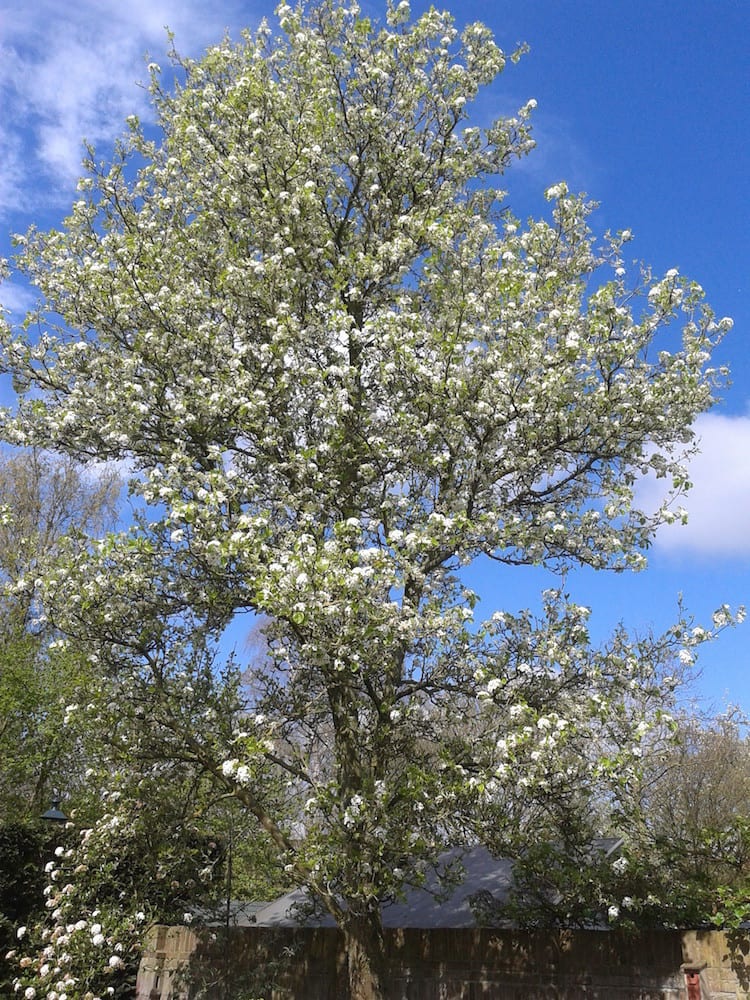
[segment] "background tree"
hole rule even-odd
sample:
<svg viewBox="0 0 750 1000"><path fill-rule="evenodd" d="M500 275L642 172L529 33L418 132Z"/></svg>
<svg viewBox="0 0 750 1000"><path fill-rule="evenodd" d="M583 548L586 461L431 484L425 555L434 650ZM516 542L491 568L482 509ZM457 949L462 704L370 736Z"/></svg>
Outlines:
<svg viewBox="0 0 750 1000"><path fill-rule="evenodd" d="M56 457L37 449L0 454L0 738L0 915L0 990L12 991L11 972L3 957L15 938L15 927L27 924L43 905L44 866L55 845L50 832L39 823L39 815L48 808L55 790L61 790L74 801L87 785L85 771L90 762L96 734L75 732L65 725L66 710L90 683L92 672L82 649L54 649L55 632L45 619L37 584L65 535L97 533L114 524L121 485L117 474L103 469L94 472L69 457Z"/></svg>
<svg viewBox="0 0 750 1000"><path fill-rule="evenodd" d="M119 966L107 967L103 985L131 990L139 958L137 945L144 930L154 921L180 921L199 906L205 914L225 896L228 815L218 809L201 773L153 747L136 753L127 710L147 711L148 700L133 706L122 703L116 680L104 678L80 645L57 646L59 634L45 616L37 582L63 544L77 551L116 522L121 481L113 470L92 470L70 459L34 450L4 454L0 468L0 565L4 587L0 607L0 912L0 991L11 992L15 963L3 961L19 926L27 926L26 945L44 904L45 880L50 899L65 885L80 884L64 898L57 931L86 917L97 938L109 923L109 945L122 944ZM269 879L279 880L279 872L256 847L244 824L237 820L234 837L234 888L247 894L267 892ZM60 844L55 832L38 821L56 790L62 792L64 810L74 818L74 829L92 832L80 846L74 832L65 835L65 882L45 879L44 867ZM77 960L85 963L102 950L107 939L92 947L88 934ZM115 814L117 836L110 825ZM86 867L75 879L72 871Z"/></svg>
<svg viewBox="0 0 750 1000"><path fill-rule="evenodd" d="M146 504L131 530L95 546L88 559L65 557L46 578L45 598L59 628L87 646L127 699L148 684L159 710L143 718L143 731L180 738L182 754L214 775L266 829L294 879L315 894L343 928L352 997L386 995L380 903L419 876L482 803L522 789L528 798L567 795L569 775L605 790L628 780L645 729L660 722L629 711L628 691L649 681L665 645L676 655L703 641L682 622L653 643L630 642L624 633L600 650L590 648L585 610L553 592L538 620L523 612L474 619L478 601L461 571L480 555L502 564L641 568L646 547L686 483L683 460L692 448L692 420L712 403L716 373L705 365L728 321L716 322L698 286L677 275L628 277L621 255L628 231L595 242L588 226L589 206L560 183L549 189L550 216L522 225L505 209L495 181L515 157L528 152L530 105L482 130L468 123L469 102L504 68L505 57L482 24L458 34L449 15L432 10L411 23L407 3L389 6L386 27L375 26L355 7L325 1L278 11L284 37L274 40L266 24L235 47L225 41L199 62L175 61L180 80L170 95L152 78L158 137L150 139L134 118L109 168L89 160L79 199L61 231L22 237L19 265L41 292L33 325L3 332L5 363L20 391L17 412L4 420L7 439L132 465L131 493ZM268 660L258 666L244 719L221 717L221 696L203 670L201 648L240 610L267 616ZM634 506L634 484L650 472L672 488L662 509L650 515ZM268 794L269 769L306 815L303 838ZM474 746L457 737L455 719L480 715L485 737ZM608 719L618 725L603 753L576 753ZM202 717L189 712L198 686L204 691ZM682 342L668 328L680 318Z"/></svg>
<svg viewBox="0 0 750 1000"><path fill-rule="evenodd" d="M708 925L736 929L750 914L750 813L747 722L736 710L708 719L674 706L670 727L659 735L653 728L643 742L641 764L615 798L598 801L596 789L581 789L579 802L571 809L557 798L543 819L549 832L547 840L530 837L517 849L514 888L508 900L499 904L485 894L474 901L478 920L487 926L510 920L522 926L587 926L603 922L633 928L657 926L699 927Z"/></svg>
<svg viewBox="0 0 750 1000"><path fill-rule="evenodd" d="M37 582L64 545L76 559L94 536L116 521L121 483L114 471L91 470L69 458L33 451L4 454L0 472L2 596L0 600L0 924L0 992L11 994L19 960L25 960L38 985L39 970L47 967L50 988L63 981L45 956L32 962L28 950L49 948L49 939L66 939L70 925L79 927L69 967L91 966L80 981L129 996L136 976L141 938L153 921L177 922L199 910L205 917L221 903L226 910L228 832L232 811L218 807L215 790L209 794L205 775L172 752L135 744L133 719L148 710L148 699L124 703L117 679L104 677L84 646L58 643L60 635L46 616ZM232 837L234 889L265 896L281 875L244 821L235 819ZM38 820L57 789L62 792L64 809L73 819L73 828L62 837ZM45 899L56 902L52 927L43 919ZM64 853L64 860L43 872L58 846ZM19 927L26 927L22 950L14 947ZM104 957L103 971L93 958Z"/></svg>
<svg viewBox="0 0 750 1000"><path fill-rule="evenodd" d="M750 916L750 752L746 719L736 710L709 719L683 712L678 719L676 738L664 752L648 759L637 791L641 797L641 823L632 830L627 842L628 867L621 874L619 899L613 898L622 919L637 922L667 922L680 925L714 925L736 927ZM627 897L629 905L622 907L622 898Z"/></svg>
<svg viewBox="0 0 750 1000"><path fill-rule="evenodd" d="M0 599L0 813L5 821L34 819L48 806L54 788L71 792L82 780L85 766L79 740L63 726L67 705L77 701L91 671L84 651L72 647L65 651L54 649L55 630L46 620L39 592L39 580L57 553L64 537L97 535L115 524L122 482L114 471L99 468L94 472L69 457L55 457L38 449L0 455L0 579L4 585Z"/></svg>
<svg viewBox="0 0 750 1000"><path fill-rule="evenodd" d="M18 626L38 635L43 631L44 621L39 616L37 578L56 553L63 537L79 532L82 536L102 534L116 524L122 482L116 469L99 466L93 469L68 456L50 454L34 447L22 452L5 452L0 463L0 499L3 517L0 521L0 571L7 586L2 610L6 622L16 621Z"/></svg>

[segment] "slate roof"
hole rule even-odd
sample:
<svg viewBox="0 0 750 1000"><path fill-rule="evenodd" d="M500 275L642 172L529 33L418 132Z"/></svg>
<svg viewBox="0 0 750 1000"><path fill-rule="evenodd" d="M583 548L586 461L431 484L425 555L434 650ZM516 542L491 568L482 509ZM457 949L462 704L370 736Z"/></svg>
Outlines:
<svg viewBox="0 0 750 1000"><path fill-rule="evenodd" d="M505 858L495 859L486 848L480 846L468 849L458 848L444 853L439 861L443 864L460 861L465 871L464 877L447 895L434 872L428 876L424 887L407 889L404 900L383 904L382 914L383 926L393 928L420 928L475 927L476 923L468 901L469 897L478 891L485 890L500 900L506 896L512 884L512 860ZM304 909L309 897L304 889L296 889L255 913L255 925L271 927L313 926L320 927L335 925L329 914L316 914L311 917L300 917L300 907Z"/></svg>
<svg viewBox="0 0 750 1000"><path fill-rule="evenodd" d="M455 848L443 853L440 858L441 867L459 862L464 870L463 878L447 890L433 871L428 874L424 887L407 888L403 900L387 902L382 907L382 926L389 928L469 928L477 926L469 901L476 893L489 894L499 903L507 900L513 881L513 859L495 857L483 845L470 848ZM273 927L334 927L335 923L329 914L317 911L310 915L309 895L305 889L297 889L255 911L253 922L256 926ZM619 838L597 838L591 845L591 851L609 856L616 852L622 842Z"/></svg>

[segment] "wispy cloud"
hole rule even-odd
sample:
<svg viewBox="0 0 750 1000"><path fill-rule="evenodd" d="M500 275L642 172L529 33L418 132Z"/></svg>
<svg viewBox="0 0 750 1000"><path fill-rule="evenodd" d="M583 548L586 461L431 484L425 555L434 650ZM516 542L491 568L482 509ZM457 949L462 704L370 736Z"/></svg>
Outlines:
<svg viewBox="0 0 750 1000"><path fill-rule="evenodd" d="M750 416L707 414L699 418L695 427L701 451L690 463L689 474L693 487L683 502L689 514L687 525L664 526L657 535L655 546L666 553L699 556L710 558L747 558L750 554ZM640 488L638 499L645 509L654 509L663 495L663 483L651 479Z"/></svg>
<svg viewBox="0 0 750 1000"><path fill-rule="evenodd" d="M35 302L37 297L33 290L27 285L9 280L2 285L1 292L2 309L10 314L15 321L31 309Z"/></svg>
<svg viewBox="0 0 750 1000"><path fill-rule="evenodd" d="M583 141L577 136L571 122L540 108L531 116L532 133L536 146L532 153L520 161L517 168L536 189L543 189L561 180L565 180L573 191L592 191L597 189L601 169Z"/></svg>
<svg viewBox="0 0 750 1000"><path fill-rule="evenodd" d="M23 145L20 136L4 122L0 121L0 147L2 151L2 156L0 160L0 216L2 216L4 206L10 206L23 207L26 200L23 193L26 176L26 168ZM2 100L3 89L0 85L0 100ZM0 48L0 60L3 52Z"/></svg>
<svg viewBox="0 0 750 1000"><path fill-rule="evenodd" d="M87 0L74 4L62 4L57 0L39 0L31 6L11 5L0 1L0 105L4 110L0 131L3 153L0 163L0 215L26 207L46 184L46 196L66 201L80 170L83 138L95 145L108 142L121 131L124 118L130 113L143 113L147 106L146 92L137 85L146 79L146 56L161 61L168 47L166 27L173 31L179 51L194 56L229 30L236 35L248 15L248 4L222 3L220 15L198 0L131 0L124 4L110 0Z"/></svg>

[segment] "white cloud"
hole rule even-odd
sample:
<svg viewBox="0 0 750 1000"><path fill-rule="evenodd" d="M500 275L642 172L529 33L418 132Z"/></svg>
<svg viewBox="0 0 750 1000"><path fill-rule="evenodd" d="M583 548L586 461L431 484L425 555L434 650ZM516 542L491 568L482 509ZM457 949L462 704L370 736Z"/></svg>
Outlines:
<svg viewBox="0 0 750 1000"><path fill-rule="evenodd" d="M0 215L4 205L14 205L21 208L25 200L22 195L26 174L22 144L18 135L12 130L0 123L0 147L2 154L0 161ZM3 90L0 86L0 96ZM0 59L2 54L0 50Z"/></svg>
<svg viewBox="0 0 750 1000"><path fill-rule="evenodd" d="M522 158L515 169L525 175L536 189L545 188L561 178L565 180L572 191L592 191L599 187L601 179L601 169L583 141L575 135L571 123L540 108L531 117L532 133L536 146L529 156Z"/></svg>
<svg viewBox="0 0 750 1000"><path fill-rule="evenodd" d="M255 20L248 4L233 0L207 6L199 0L88 0L74 4L62 4L57 0L39 0L31 5L10 5L0 0L0 105L4 108L0 131L3 153L0 163L0 214L25 209L35 200L68 202L80 169L83 139L104 147L123 129L124 118L130 113L144 113L147 107L146 93L137 85L146 79L146 55L162 62L168 47L166 27L174 32L177 49L187 55L198 55L208 45L219 40L228 28L236 36L246 19Z"/></svg>
<svg viewBox="0 0 750 1000"><path fill-rule="evenodd" d="M688 525L665 526L658 532L655 544L663 552L676 554L681 553L709 557L747 557L750 553L750 417L707 414L698 418L695 427L701 450L689 464L689 478L694 485L682 502L689 514ZM662 481L648 480L639 490L637 500L644 509L655 509L664 492Z"/></svg>
<svg viewBox="0 0 750 1000"><path fill-rule="evenodd" d="M33 308L37 298L35 292L27 285L20 284L9 280L0 285L0 306L10 314L13 320L17 320Z"/></svg>

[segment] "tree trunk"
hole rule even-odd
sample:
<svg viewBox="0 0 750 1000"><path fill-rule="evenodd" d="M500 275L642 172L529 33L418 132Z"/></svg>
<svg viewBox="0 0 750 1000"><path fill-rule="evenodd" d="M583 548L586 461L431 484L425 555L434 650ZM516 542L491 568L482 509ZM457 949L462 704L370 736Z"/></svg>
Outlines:
<svg viewBox="0 0 750 1000"><path fill-rule="evenodd" d="M388 1000L390 993L386 969L385 945L379 910L375 910L362 914L349 914L343 924L344 942L347 966L348 986L348 1000Z"/></svg>

